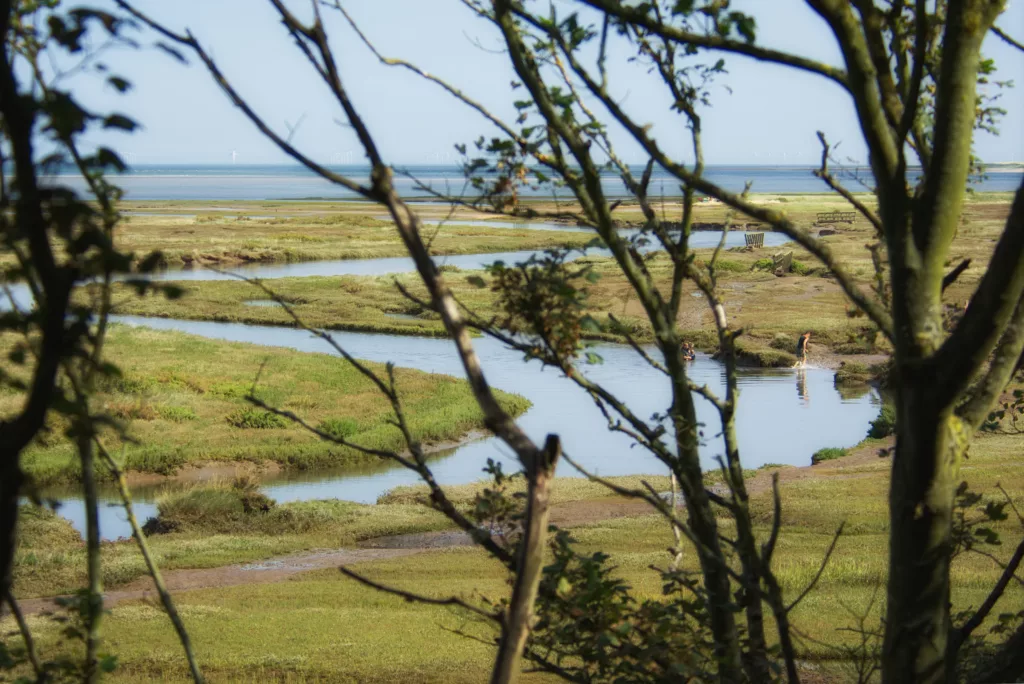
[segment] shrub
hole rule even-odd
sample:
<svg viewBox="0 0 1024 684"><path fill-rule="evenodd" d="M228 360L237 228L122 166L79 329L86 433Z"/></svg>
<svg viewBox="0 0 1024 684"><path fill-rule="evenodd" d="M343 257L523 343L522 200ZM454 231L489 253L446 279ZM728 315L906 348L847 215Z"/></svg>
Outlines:
<svg viewBox="0 0 1024 684"><path fill-rule="evenodd" d="M16 546L19 551L31 549L62 548L74 548L82 544L82 537L73 527L69 521L59 516L51 510L40 506L24 504L19 507L18 527L16 539Z"/></svg>
<svg viewBox="0 0 1024 684"><path fill-rule="evenodd" d="M796 339L789 335L784 333L777 333L770 343L770 347L774 349L790 352L796 348Z"/></svg>
<svg viewBox="0 0 1024 684"><path fill-rule="evenodd" d="M264 410L251 407L244 407L226 416L225 420L231 425L238 428L255 429L271 429L288 427L289 423L286 419L276 414Z"/></svg>
<svg viewBox="0 0 1024 684"><path fill-rule="evenodd" d="M156 382L151 378L144 378L127 375L121 376L112 375L102 377L97 384L97 389L100 391L133 395L140 395L145 393L152 389L156 386Z"/></svg>
<svg viewBox="0 0 1024 684"><path fill-rule="evenodd" d="M791 264L791 272L802 276L811 275L817 270L800 261L794 259Z"/></svg>
<svg viewBox="0 0 1024 684"><path fill-rule="evenodd" d="M766 257L757 260L751 265L751 270L762 270L770 272L773 272L775 267L773 258Z"/></svg>
<svg viewBox="0 0 1024 684"><path fill-rule="evenodd" d="M871 424L868 434L869 438L879 439L895 434L896 418L895 408L889 404L884 404L881 408L879 415Z"/></svg>
<svg viewBox="0 0 1024 684"><path fill-rule="evenodd" d="M198 416L193 409L189 407L179 406L164 406L156 409L161 417L172 422L179 423L195 420Z"/></svg>
<svg viewBox="0 0 1024 684"><path fill-rule="evenodd" d="M848 454L848 450L843 448L829 447L818 450L811 456L811 465L816 465L822 462L842 458Z"/></svg>
<svg viewBox="0 0 1024 684"><path fill-rule="evenodd" d="M260 491L256 482L246 477L240 477L231 484L221 483L197 485L184 490L162 496L157 500L158 517L147 521L144 529L148 533L162 533L200 529L213 532L228 533L236 531L252 529L257 520L274 508L276 502Z"/></svg>
<svg viewBox="0 0 1024 684"><path fill-rule="evenodd" d="M346 438L358 432L360 426L354 419L348 418L330 418L320 422L318 426L319 430L336 438Z"/></svg>
<svg viewBox="0 0 1024 684"><path fill-rule="evenodd" d="M249 514L259 512L265 513L271 510L275 506L276 502L259 490L259 483L247 476L239 476L232 482L232 491L238 495L244 513Z"/></svg>
<svg viewBox="0 0 1024 684"><path fill-rule="evenodd" d="M716 270L722 272L744 272L748 270L747 266L744 265L743 262L726 259L718 259L715 263Z"/></svg>

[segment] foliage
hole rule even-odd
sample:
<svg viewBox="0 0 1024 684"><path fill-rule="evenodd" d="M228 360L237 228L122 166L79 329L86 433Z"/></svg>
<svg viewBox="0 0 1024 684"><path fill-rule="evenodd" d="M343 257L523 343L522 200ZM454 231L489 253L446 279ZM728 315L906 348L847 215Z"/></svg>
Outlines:
<svg viewBox="0 0 1024 684"><path fill-rule="evenodd" d="M844 448L829 447L823 448L814 453L811 458L811 464L816 465L822 462L832 460L843 458L848 454L848 450Z"/></svg>
<svg viewBox="0 0 1024 684"><path fill-rule="evenodd" d="M552 250L511 266L499 261L487 268L492 280L491 289L498 294L497 307L502 313L497 325L515 335L521 334L532 340L534 348L531 353L538 357L548 353L560 359L574 358L580 345L587 292L587 284L595 282L598 276L589 264L575 266L567 262L568 250Z"/></svg>
<svg viewBox="0 0 1024 684"><path fill-rule="evenodd" d="M238 428L255 429L268 429L285 428L290 425L289 421L283 417L265 410L248 407L241 408L225 417L226 421L231 425Z"/></svg>
<svg viewBox="0 0 1024 684"><path fill-rule="evenodd" d="M360 428L359 423L351 418L341 417L339 418L329 418L322 421L318 426L319 430L337 438L345 438L354 435Z"/></svg>
<svg viewBox="0 0 1024 684"><path fill-rule="evenodd" d="M551 541L552 562L545 568L537 609L540 619L535 627L530 647L581 682L678 682L714 676L715 666L707 657L713 650L713 638L709 628L706 596L694 574L677 570L659 570L662 597L656 599L638 600L627 583L619 577L609 555L601 552L582 554L575 550L572 535L560 530Z"/></svg>
<svg viewBox="0 0 1024 684"><path fill-rule="evenodd" d="M989 432L1006 431L1017 433L1024 432L1024 389L1013 389L1009 396L999 401L999 407L990 412L984 423L981 425L981 429Z"/></svg>
<svg viewBox="0 0 1024 684"><path fill-rule="evenodd" d="M881 406L879 414L871 423L867 437L874 439L880 439L894 434L896 429L896 411L893 405L886 403Z"/></svg>

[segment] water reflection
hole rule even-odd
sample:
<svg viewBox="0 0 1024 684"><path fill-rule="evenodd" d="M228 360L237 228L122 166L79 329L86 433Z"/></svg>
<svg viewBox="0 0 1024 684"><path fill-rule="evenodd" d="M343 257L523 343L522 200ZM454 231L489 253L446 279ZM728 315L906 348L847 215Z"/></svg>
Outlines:
<svg viewBox="0 0 1024 684"><path fill-rule="evenodd" d="M803 406L808 406L810 402L810 397L807 384L807 371L805 367L801 367L796 370L795 376L796 374L797 393Z"/></svg>

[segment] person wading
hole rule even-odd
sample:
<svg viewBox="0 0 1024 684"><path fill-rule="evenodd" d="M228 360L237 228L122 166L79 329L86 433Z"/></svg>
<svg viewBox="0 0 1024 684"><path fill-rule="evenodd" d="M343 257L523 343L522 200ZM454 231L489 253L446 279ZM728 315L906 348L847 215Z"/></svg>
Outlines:
<svg viewBox="0 0 1024 684"><path fill-rule="evenodd" d="M796 355L798 358L797 366L805 367L807 362L807 356L809 349L809 340L811 333L809 332L805 332L800 337L797 344Z"/></svg>

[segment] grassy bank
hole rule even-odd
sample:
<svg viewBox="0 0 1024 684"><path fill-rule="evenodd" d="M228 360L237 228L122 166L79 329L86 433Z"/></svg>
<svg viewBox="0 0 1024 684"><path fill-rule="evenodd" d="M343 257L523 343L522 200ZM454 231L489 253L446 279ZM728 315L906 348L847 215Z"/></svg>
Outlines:
<svg viewBox="0 0 1024 684"><path fill-rule="evenodd" d="M478 682L484 680L494 654L491 648L444 630L462 630L488 638L492 632L453 609L416 605L363 588L332 570L322 570L285 583L188 592L176 597L204 667L214 681ZM884 582L886 574L888 460L864 454L815 466L812 477L782 481L783 516L775 569L788 596L795 597L812 579L838 525L845 521L846 529L818 586L791 614L801 637L797 642L801 659L826 681L848 681L851 674L839 648L856 642L858 636L842 628L855 626L855 614L869 612L866 626L877 627L884 604ZM509 592L502 567L474 549L451 549L399 559L360 564L359 571L381 582L434 596L500 597ZM120 657L116 682L148 678L174 682L186 680L179 649L165 616L148 603L117 606L105 623L106 647ZM671 532L658 516L637 516L597 522L573 529L581 550L610 552L618 574L644 598L661 597L661 581L647 566L667 563L666 548L672 544ZM1017 435L982 435L977 439L960 475L989 500L999 500L996 483L1006 486L1018 508L1024 505L1024 482ZM966 553L954 561L954 611L979 605L1002 570L992 560ZM750 485L760 537L766 538L771 517L771 492ZM602 491L559 478L554 487L569 501L600 495ZM1014 521L995 524L1007 543L992 550L997 558L1007 559L1021 533ZM56 642L58 627L41 616L30 618L46 648ZM1024 591L1012 586L993 613L1024 609ZM455 499L468 502L475 489L469 486L454 490ZM392 500L412 501L416 493L404 490L393 495ZM254 605L259 605L259 630L252 627ZM696 562L690 553L684 561L691 568ZM535 674L525 681L544 680Z"/></svg>
<svg viewBox="0 0 1024 684"><path fill-rule="evenodd" d="M812 331L812 356L819 349L845 354L866 352L871 348L864 318L854 315L843 291L810 254L793 244L778 249L730 250L717 263L723 302L731 321L746 331L740 342L741 359L752 365L791 366L797 336L804 331ZM437 317L406 299L395 287L395 279L419 296L425 294L416 276L299 278L275 279L270 284L309 325L333 329L419 335L443 335L443 329ZM252 306L251 301L268 299L264 294L244 282L183 282L187 295L176 302L153 297L138 299L126 289L118 290L118 312L141 315L291 326L291 318L277 306ZM965 302L979 280L1009 208L1006 196L986 193L968 202L954 246L954 264L969 257L973 265L947 290L948 301ZM601 278L589 288L586 312L605 325L604 332L587 332L590 338L621 342L625 338L608 321L613 314L637 340L650 341L651 330L641 306L611 259L592 259L593 269ZM839 226L837 234L824 238L833 254L866 290L871 287L874 271L867 245L877 239L863 220L852 227ZM700 293L687 283L677 324L700 348L713 349L713 317ZM495 295L489 288L478 288L479 272L450 271L445 276L461 302L486 317L494 313ZM779 204L801 225L811 225L817 213L837 208L842 202L827 196L762 196L762 201ZM646 264L656 282L667 287L671 277L671 262L663 255L652 256ZM781 278L771 273L771 254L792 251L795 271ZM700 206L697 221L723 220L722 206ZM711 250L700 250L697 258L707 260ZM629 220L631 207L622 208L624 220Z"/></svg>
<svg viewBox="0 0 1024 684"><path fill-rule="evenodd" d="M232 564L252 562L289 553L350 546L375 537L443 529L449 526L447 519L426 507L406 504L375 506L335 500L309 501L275 504L271 500L266 508L243 509L243 498L228 482L195 486L161 498L158 504L160 512L157 525L148 525L151 550L163 570L214 568ZM15 590L18 597L48 596L71 593L86 584L85 549L80 536L66 520L45 509L27 505L22 507L14 572ZM104 543L102 556L104 585L108 590L121 587L147 574L145 565L133 539ZM157 532L157 528L174 531Z"/></svg>
<svg viewBox="0 0 1024 684"><path fill-rule="evenodd" d="M134 253L139 260L155 250L163 254L159 264L165 267L229 266L260 261L265 263L396 257L408 254L392 222L373 218L384 211L358 204L358 213L340 212L326 202L317 213L310 213L303 205L293 206L281 203L265 208L245 204L230 208L191 203L131 203L123 211L137 210L143 214L126 214L115 235L116 244L122 251ZM455 225L427 226L424 235L435 255L470 254L584 245L592 238L587 233L547 231L487 226L485 222L478 226ZM0 264L14 263L13 257L0 254Z"/></svg>
<svg viewBox="0 0 1024 684"><path fill-rule="evenodd" d="M295 413L311 424L366 447L404 451L402 435L388 422L393 416L389 402L357 371L339 357L210 340L184 334L114 326L109 335L107 358L121 368L122 376L105 382L95 404L126 428L126 438L109 429L102 436L111 452L120 455L128 471L169 474L184 466L213 462L273 463L286 468L319 468L366 461L368 457L352 449L327 443L281 418L252 407L246 399L259 373L256 395L269 404ZM427 446L453 442L484 426L480 411L466 383L447 376L432 375L414 370L396 369L396 380L414 435ZM63 433L67 426L58 418L23 456L23 467L40 485L78 479L78 460ZM521 397L500 393L501 400L515 415L524 412L529 403ZM22 401L21 395L10 393L0 396L0 416L13 411ZM382 364L369 364L383 374Z"/></svg>
<svg viewBox="0 0 1024 684"><path fill-rule="evenodd" d="M161 495L157 500L158 516L144 525L154 552L163 570L200 569L256 561L287 553L352 546L377 537L454 528L448 519L431 508L421 487L401 487L383 496L376 506L337 500L314 500L279 504L264 495L253 480L241 478L193 484ZM24 504L20 515L15 575L16 593L22 598L70 593L86 581L84 546L80 535L67 520L44 508ZM119 588L146 574L145 567L133 540L124 539L103 544L104 585L109 589ZM606 488L582 479L563 478L551 501L555 506L609 497ZM445 488L454 504L467 512L485 485L479 483ZM621 486L638 487L642 479L661 489L670 487L668 477L627 476L611 478Z"/></svg>

